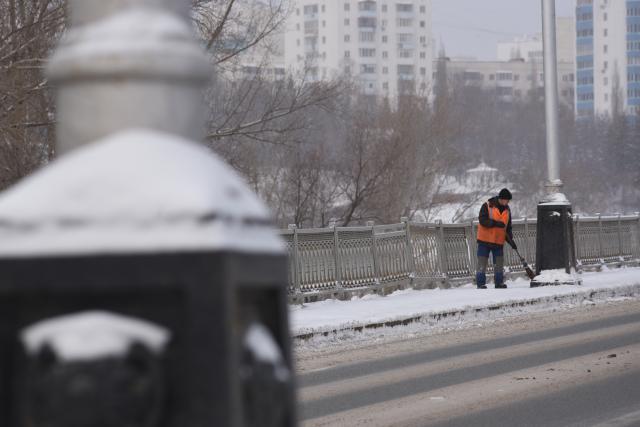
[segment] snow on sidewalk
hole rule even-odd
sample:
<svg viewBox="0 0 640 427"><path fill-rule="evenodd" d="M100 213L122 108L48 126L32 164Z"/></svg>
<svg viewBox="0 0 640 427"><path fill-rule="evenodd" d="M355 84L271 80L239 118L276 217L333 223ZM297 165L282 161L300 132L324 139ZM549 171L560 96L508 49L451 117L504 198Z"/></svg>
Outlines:
<svg viewBox="0 0 640 427"><path fill-rule="evenodd" d="M368 329L405 325L413 323L430 324L446 322L455 324L517 313L538 311L564 305L593 304L593 300L640 296L640 269L635 267L582 274L583 286L550 286L530 288L529 281L521 278L508 282L509 289L494 289L478 290L470 283L460 287L451 289L407 290L398 291L386 296L370 295L348 301L328 300L290 307L291 331L293 337L306 338L320 335L339 334L342 330L347 334Z"/></svg>

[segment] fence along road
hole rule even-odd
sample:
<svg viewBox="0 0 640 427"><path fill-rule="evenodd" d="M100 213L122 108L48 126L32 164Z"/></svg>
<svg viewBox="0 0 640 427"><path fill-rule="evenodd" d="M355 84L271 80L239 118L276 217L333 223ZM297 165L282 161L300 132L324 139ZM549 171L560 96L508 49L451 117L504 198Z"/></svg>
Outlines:
<svg viewBox="0 0 640 427"><path fill-rule="evenodd" d="M304 302L328 298L347 298L353 295L373 292L386 293L402 287L422 288L439 286L448 287L475 277L476 263L475 251L476 245L477 221L465 224L425 223L405 221L397 224L309 229L292 228L280 231L289 252L289 302ZM640 258L640 212L633 215L591 216L573 216L574 240L579 268L591 269L606 265L618 266L637 263ZM525 218L513 220L513 235L521 253L531 265L535 267L536 221ZM523 268L514 251L505 250L505 267L512 273L523 273Z"/></svg>

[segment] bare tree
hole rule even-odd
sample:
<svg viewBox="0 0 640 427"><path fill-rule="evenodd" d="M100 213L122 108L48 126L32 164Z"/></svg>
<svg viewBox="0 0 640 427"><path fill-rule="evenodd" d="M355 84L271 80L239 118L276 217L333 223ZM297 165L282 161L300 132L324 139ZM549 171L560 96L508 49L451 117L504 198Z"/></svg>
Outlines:
<svg viewBox="0 0 640 427"><path fill-rule="evenodd" d="M49 87L43 73L43 68L53 43L60 34L64 23L63 0L0 0L0 189L5 188L49 159L53 154L53 133L54 115Z"/></svg>

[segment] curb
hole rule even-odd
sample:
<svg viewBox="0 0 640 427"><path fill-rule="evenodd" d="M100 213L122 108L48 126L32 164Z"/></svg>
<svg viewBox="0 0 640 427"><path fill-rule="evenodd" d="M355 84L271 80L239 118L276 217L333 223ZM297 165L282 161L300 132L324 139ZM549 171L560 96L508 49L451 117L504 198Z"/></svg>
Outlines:
<svg viewBox="0 0 640 427"><path fill-rule="evenodd" d="M558 306L565 304L581 304L585 302L594 302L594 300L604 300L614 297L640 297L640 282L638 284L607 288L587 290L561 295L556 295L512 301L486 306L471 306L439 312L431 312L400 319L348 326L330 329L294 333L291 338L295 341L306 341L315 337L326 337L343 333L360 333L381 328L390 328L417 323L422 323L431 326L453 320L453 322L470 317L481 318L486 317L487 313L499 311L510 312L523 307L539 305Z"/></svg>

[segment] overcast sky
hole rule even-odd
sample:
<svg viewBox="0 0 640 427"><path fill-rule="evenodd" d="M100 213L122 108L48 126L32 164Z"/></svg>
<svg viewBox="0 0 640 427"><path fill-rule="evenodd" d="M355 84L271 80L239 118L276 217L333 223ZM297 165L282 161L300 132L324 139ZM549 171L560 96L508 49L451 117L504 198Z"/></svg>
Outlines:
<svg viewBox="0 0 640 427"><path fill-rule="evenodd" d="M540 33L542 29L541 24L541 0L432 0L433 10L433 35L436 45L436 53L442 41L448 57L464 56L487 60L496 59L497 55L497 42L528 34ZM573 16L575 0L556 0L556 16Z"/></svg>

